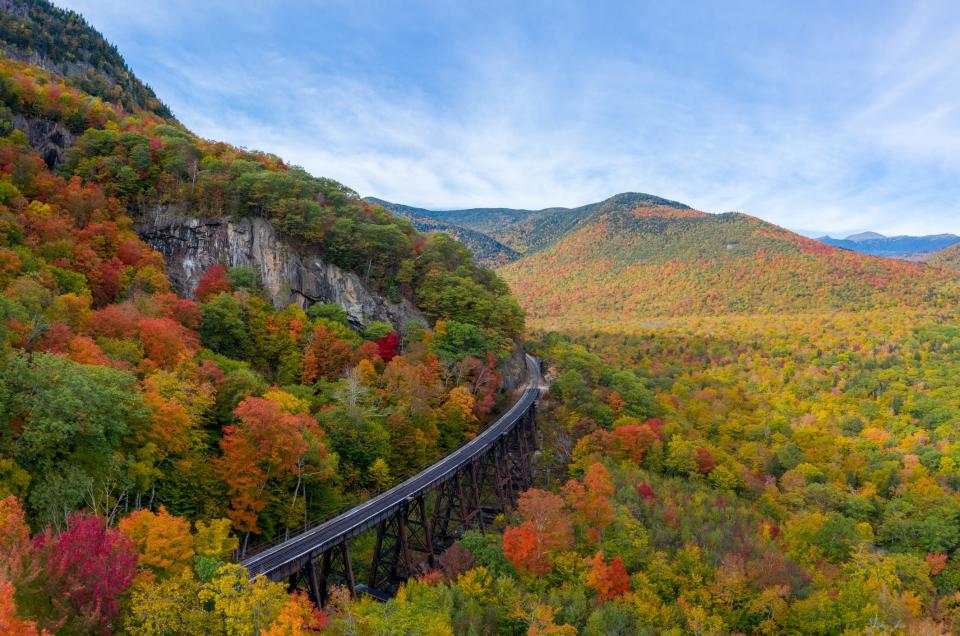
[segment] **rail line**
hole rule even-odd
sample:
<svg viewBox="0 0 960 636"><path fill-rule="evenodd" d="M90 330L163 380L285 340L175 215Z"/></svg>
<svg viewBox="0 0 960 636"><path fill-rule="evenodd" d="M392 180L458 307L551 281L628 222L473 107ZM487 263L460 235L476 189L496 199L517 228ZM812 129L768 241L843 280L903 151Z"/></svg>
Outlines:
<svg viewBox="0 0 960 636"><path fill-rule="evenodd" d="M273 580L289 579L291 587L305 582L318 606L325 601L327 583L337 577L353 592L356 588L347 543L350 539L374 527L378 529L377 542L368 589L376 592L391 588L419 568L433 566L434 558L463 531L472 527L484 528L485 516L510 507L517 493L530 485L530 464L536 443L534 412L542 383L539 361L527 353L525 357L527 369L526 387L515 404L475 438L406 481L319 525L241 561L252 577L263 575Z"/></svg>

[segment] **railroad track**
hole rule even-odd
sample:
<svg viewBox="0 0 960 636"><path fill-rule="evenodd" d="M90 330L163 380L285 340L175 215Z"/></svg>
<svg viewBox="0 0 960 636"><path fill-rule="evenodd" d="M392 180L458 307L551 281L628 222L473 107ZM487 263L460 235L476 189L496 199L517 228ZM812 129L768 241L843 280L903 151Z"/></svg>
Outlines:
<svg viewBox="0 0 960 636"><path fill-rule="evenodd" d="M424 566L433 566L434 557L462 531L471 527L484 527L484 516L495 510L508 508L518 492L530 486L530 461L536 445L534 411L543 383L538 359L526 354L527 377L522 394L511 408L472 440L406 481L319 525L240 561L252 578L262 575L276 581L289 579L291 587L305 581L318 606L323 604L329 579L339 577L353 592L356 588L347 545L350 539L372 528L378 528L377 547L367 589L378 590L389 588Z"/></svg>

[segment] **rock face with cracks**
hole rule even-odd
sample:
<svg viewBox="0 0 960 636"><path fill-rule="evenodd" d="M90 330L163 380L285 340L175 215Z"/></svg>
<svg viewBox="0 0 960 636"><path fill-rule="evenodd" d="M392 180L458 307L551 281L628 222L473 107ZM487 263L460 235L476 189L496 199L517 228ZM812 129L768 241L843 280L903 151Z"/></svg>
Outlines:
<svg viewBox="0 0 960 636"><path fill-rule="evenodd" d="M66 156L66 150L73 144L73 134L62 124L40 118L28 118L18 113L14 120L14 128L25 133L32 148L42 157L48 168L53 169L63 162Z"/></svg>
<svg viewBox="0 0 960 636"><path fill-rule="evenodd" d="M253 217L234 219L226 217L204 219L161 211L139 221L138 231L142 238L165 257L169 280L180 296L192 297L202 272L214 265L251 267L256 273L258 280L275 306L282 307L294 303L305 309L317 302L331 302L339 304L345 309L352 326L362 327L372 320L388 321L398 328L412 320L426 326L424 315L406 298L394 303L374 291L355 273L346 271L321 259L318 251L307 244L297 244L283 236L265 219Z"/></svg>

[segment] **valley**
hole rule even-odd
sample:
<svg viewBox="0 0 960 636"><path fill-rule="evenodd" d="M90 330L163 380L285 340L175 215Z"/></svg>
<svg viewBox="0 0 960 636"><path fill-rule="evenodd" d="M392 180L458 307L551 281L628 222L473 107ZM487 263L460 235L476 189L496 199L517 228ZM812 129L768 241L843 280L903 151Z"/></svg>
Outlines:
<svg viewBox="0 0 960 636"><path fill-rule="evenodd" d="M580 207L426 209L380 199L267 152L207 138L186 126L85 17L42 0L10 0L0 5L0 633L35 636L271 636L425 634L603 635L960 634L960 246L955 235L805 237L750 213L707 213L653 194L626 191ZM332 164L368 183L396 183L371 144ZM407 120L386 146L417 136L417 163L430 154ZM408 172L411 190L448 183ZM370 54L385 33L355 45Z"/></svg>

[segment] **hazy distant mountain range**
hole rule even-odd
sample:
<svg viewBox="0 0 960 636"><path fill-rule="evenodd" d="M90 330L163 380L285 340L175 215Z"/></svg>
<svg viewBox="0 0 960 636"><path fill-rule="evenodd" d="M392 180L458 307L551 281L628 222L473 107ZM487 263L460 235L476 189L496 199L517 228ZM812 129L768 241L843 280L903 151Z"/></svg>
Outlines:
<svg viewBox="0 0 960 636"><path fill-rule="evenodd" d="M654 206L681 212L692 210L684 204L641 193L622 193L602 201L573 208L554 207L537 210L502 208L477 208L454 210L429 210L367 197L368 201L379 204L396 214L408 218L420 231L446 231L467 245L481 263L489 267L500 267L547 248L564 236L603 212ZM912 260L926 260L936 253L960 243L960 236L949 234L917 236L888 236L875 232L868 231L838 238L825 235L814 239L824 244L867 255Z"/></svg>
<svg viewBox="0 0 960 636"><path fill-rule="evenodd" d="M490 236L469 227L450 222L442 217L442 213L390 202L373 197L366 197L365 200L382 206L394 214L405 218L412 222L416 229L423 232L432 232L441 231L449 234L469 248L479 263L489 268L500 267L520 257L517 252Z"/></svg>
<svg viewBox="0 0 960 636"><path fill-rule="evenodd" d="M818 238L821 242L834 246L869 255L899 258L912 257L938 252L960 242L960 236L952 234L943 234L919 236L894 236L890 237L874 232L865 232L851 235L841 239L825 236Z"/></svg>

